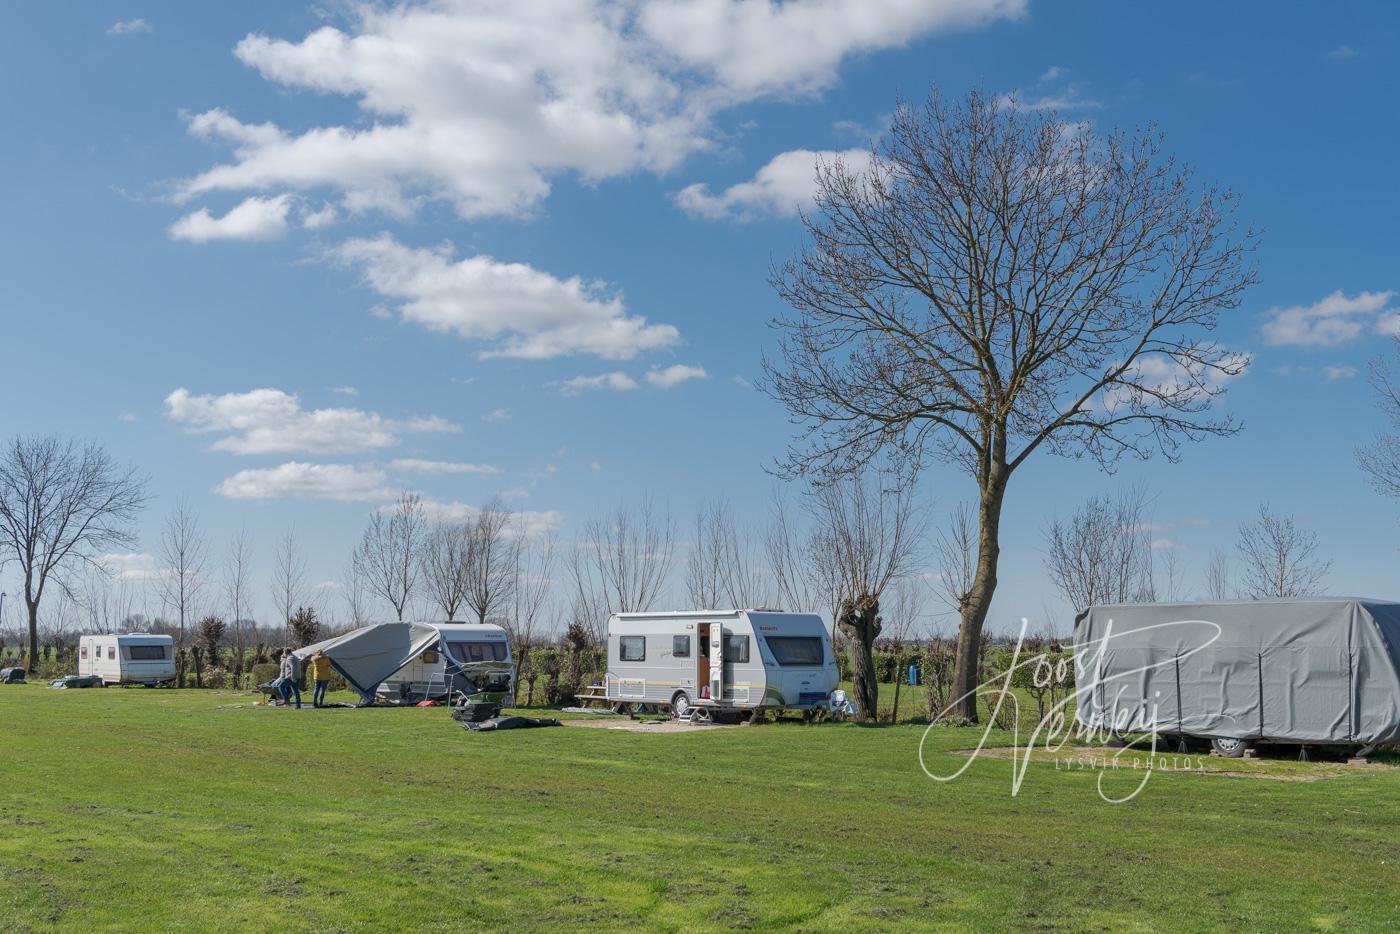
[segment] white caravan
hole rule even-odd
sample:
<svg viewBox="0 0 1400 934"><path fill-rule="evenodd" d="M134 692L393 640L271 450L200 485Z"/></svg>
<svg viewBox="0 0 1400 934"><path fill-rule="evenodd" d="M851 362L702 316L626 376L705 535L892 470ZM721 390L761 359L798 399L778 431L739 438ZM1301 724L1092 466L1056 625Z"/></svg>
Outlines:
<svg viewBox="0 0 1400 934"><path fill-rule="evenodd" d="M806 711L825 703L839 684L838 666L823 620L818 615L753 609L745 610L613 614L609 619L605 687L606 698L620 704L668 706L678 718L708 719L712 713L722 718L746 718L759 709L798 709Z"/></svg>
<svg viewBox="0 0 1400 934"><path fill-rule="evenodd" d="M176 676L173 640L172 636L138 633L86 635L80 638L78 653L78 675L83 676L98 676L105 684L134 683L153 685L174 680Z"/></svg>
<svg viewBox="0 0 1400 934"><path fill-rule="evenodd" d="M479 692L503 693L513 698L515 673L508 635L501 626L488 623L426 622L418 624L438 631L439 639L382 682L376 692L378 700L391 703L416 703L426 699L442 698L459 689L469 694Z"/></svg>

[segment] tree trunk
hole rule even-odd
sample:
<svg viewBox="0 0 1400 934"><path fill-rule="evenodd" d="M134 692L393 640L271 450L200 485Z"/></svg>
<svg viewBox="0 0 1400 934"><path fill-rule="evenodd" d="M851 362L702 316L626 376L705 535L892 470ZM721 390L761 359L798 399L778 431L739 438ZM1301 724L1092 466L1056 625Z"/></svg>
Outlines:
<svg viewBox="0 0 1400 934"><path fill-rule="evenodd" d="M853 692L859 716L862 720L875 720L878 716L878 685L872 652L873 644L881 629L878 600L865 593L858 599L845 602L840 617L840 628L847 637L848 649L852 672Z"/></svg>
<svg viewBox="0 0 1400 934"><path fill-rule="evenodd" d="M978 721L976 690L978 686L979 658L983 629L997 583L997 570L999 558L999 525L1006 485L1005 467L995 472L982 491L978 507L979 532L978 561L972 586L963 602L956 656L953 690L955 701L951 708L953 712L974 723Z"/></svg>
<svg viewBox="0 0 1400 934"><path fill-rule="evenodd" d="M38 610L38 601L33 601L26 597L26 605L28 613L29 659L28 671L31 676L37 673L38 648L37 628Z"/></svg>

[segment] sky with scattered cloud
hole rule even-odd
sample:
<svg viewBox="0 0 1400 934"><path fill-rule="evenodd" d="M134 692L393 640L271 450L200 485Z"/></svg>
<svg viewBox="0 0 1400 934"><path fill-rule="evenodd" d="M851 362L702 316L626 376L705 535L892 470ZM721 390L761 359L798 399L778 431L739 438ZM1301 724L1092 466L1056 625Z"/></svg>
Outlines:
<svg viewBox="0 0 1400 934"><path fill-rule="evenodd" d="M535 527L569 536L589 515L650 492L683 519L705 497L727 496L745 519L762 518L774 479L766 472L794 432L783 412L754 386L774 346L771 269L802 245L800 214L812 210L819 162L863 168L900 100L918 100L933 83L955 96L972 87L1096 131L1155 123L1183 161L1242 195L1241 216L1264 233L1256 258L1262 281L1213 337L1248 366L1228 383L1225 408L1247 426L1240 437L1188 447L1181 465L1125 463L1112 479L1084 463L1043 458L1027 466L1012 494L994 628L1008 628L1047 605L1039 542L1045 521L1110 483L1144 482L1185 574L1197 576L1258 498L1285 505L1324 537L1340 589L1386 594L1394 553L1354 542L1390 540L1399 509L1377 501L1356 472L1351 452L1381 428L1363 374L1400 331L1400 275L1393 270L1400 188L1391 182L1397 129L1386 115L1400 57L1400 10L1383 3L1281 10L1263 2L1162 11L1119 4L1095 10L1023 0L569 0L508 4L469 0L199 5L153 2L115 9L26 4L13 10L0 49L8 85L28 89L1 104L11 142L0 153L11 196L0 219L9 272L1 305L13 347L0 374L11 429L91 436L150 473L157 494L135 551L110 558L125 581L151 573L161 518L181 495L199 510L216 553L244 526L266 555L289 524L297 527L317 580L336 580L367 515L407 488L423 493L437 515L461 517L499 493ZM939 517L972 491L955 469L933 466L926 493ZM1163 388L1197 375L1162 371Z"/></svg>

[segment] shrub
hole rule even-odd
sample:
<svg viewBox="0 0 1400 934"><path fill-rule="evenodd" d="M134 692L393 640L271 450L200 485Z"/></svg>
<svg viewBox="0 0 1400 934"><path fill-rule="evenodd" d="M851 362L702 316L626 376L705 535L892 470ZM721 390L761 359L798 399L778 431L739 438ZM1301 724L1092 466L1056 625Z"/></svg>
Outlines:
<svg viewBox="0 0 1400 934"><path fill-rule="evenodd" d="M229 688L232 684L232 677L226 669L219 667L211 667L203 671L202 676L204 688L220 690Z"/></svg>

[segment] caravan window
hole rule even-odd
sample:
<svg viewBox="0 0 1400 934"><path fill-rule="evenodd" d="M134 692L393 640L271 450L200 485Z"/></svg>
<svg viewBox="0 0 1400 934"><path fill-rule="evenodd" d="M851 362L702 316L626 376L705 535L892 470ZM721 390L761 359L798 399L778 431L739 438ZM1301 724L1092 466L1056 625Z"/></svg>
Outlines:
<svg viewBox="0 0 1400 934"><path fill-rule="evenodd" d="M690 657L690 635L678 635L673 637L673 657L682 658Z"/></svg>
<svg viewBox="0 0 1400 934"><path fill-rule="evenodd" d="M166 658L164 646L156 645L131 645L129 649L129 658L134 661L162 660Z"/></svg>
<svg viewBox="0 0 1400 934"><path fill-rule="evenodd" d="M88 646L84 645L80 647L80 658L84 660L88 658L89 653Z"/></svg>
<svg viewBox="0 0 1400 934"><path fill-rule="evenodd" d="M819 637L776 637L768 636L766 641L778 664L782 666L821 666L824 661L822 641Z"/></svg>
<svg viewBox="0 0 1400 934"><path fill-rule="evenodd" d="M116 660L116 645L108 645L108 660Z"/></svg>
<svg viewBox="0 0 1400 934"><path fill-rule="evenodd" d="M725 663L748 663L750 659L749 644L749 635L725 635L724 659Z"/></svg>
<svg viewBox="0 0 1400 934"><path fill-rule="evenodd" d="M645 636L619 636L619 661L645 661Z"/></svg>
<svg viewBox="0 0 1400 934"><path fill-rule="evenodd" d="M448 644L451 654L460 662L506 661L507 649L505 642L472 641L474 642L456 642Z"/></svg>

